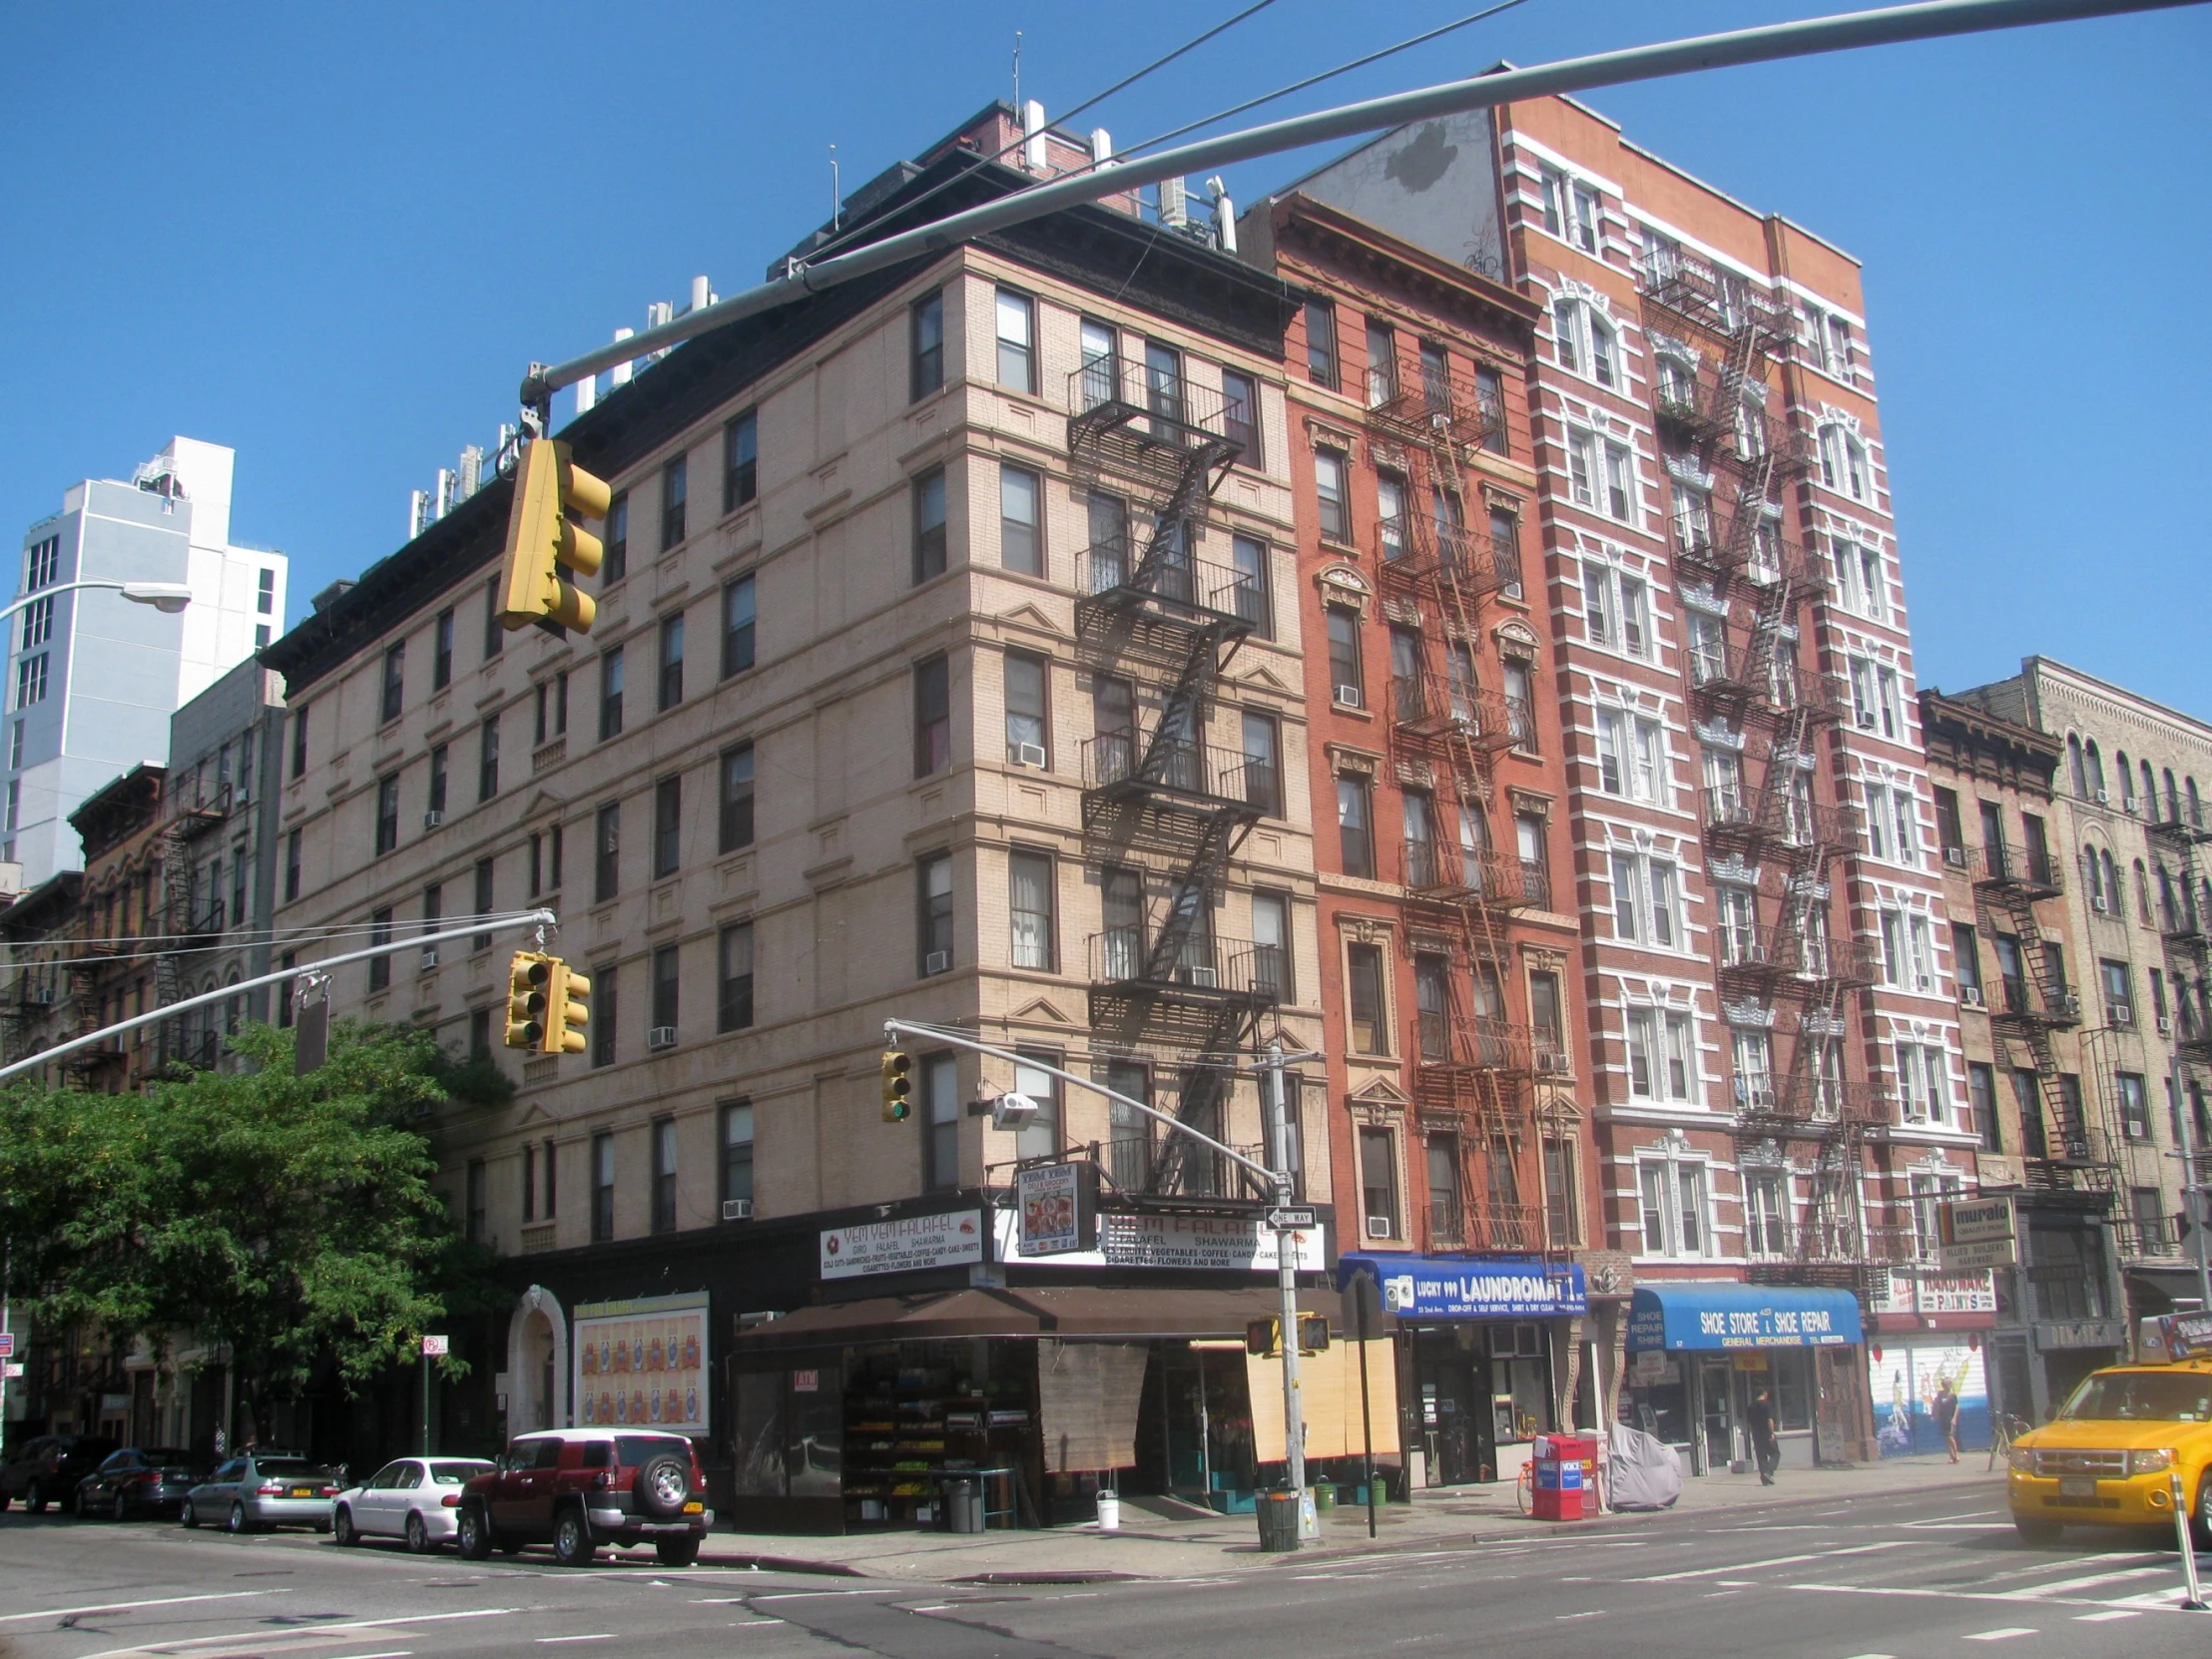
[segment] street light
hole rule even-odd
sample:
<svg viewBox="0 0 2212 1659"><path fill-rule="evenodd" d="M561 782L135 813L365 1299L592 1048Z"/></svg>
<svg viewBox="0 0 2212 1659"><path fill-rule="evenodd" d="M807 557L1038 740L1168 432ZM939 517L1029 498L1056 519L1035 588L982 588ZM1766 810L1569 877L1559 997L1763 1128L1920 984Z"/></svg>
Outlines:
<svg viewBox="0 0 2212 1659"><path fill-rule="evenodd" d="M0 622L4 622L33 603L66 592L89 590L117 590L127 601L152 606L164 614L179 614L187 608L193 597L191 587L182 583L154 582L127 582L105 579L84 579L47 587L18 599L0 609Z"/></svg>

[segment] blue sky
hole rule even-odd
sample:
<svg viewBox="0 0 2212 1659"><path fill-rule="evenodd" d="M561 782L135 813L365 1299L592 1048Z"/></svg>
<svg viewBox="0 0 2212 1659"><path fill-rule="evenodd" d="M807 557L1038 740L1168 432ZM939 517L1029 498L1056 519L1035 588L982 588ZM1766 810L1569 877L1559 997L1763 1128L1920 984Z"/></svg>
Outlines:
<svg viewBox="0 0 2212 1659"><path fill-rule="evenodd" d="M18 7L0 65L0 307L10 345L0 370L0 524L28 525L78 476L122 475L179 431L240 450L235 535L293 554L293 621L316 589L398 546L410 491L509 418L521 369L586 348L705 272L729 293L827 214L831 142L850 187L1007 92L1014 30L1025 31L1023 89L1057 113L1236 8L1237 4L866 4L451 5L390 1L375 6ZM1922 681L1953 689L2001 675L2038 650L2212 719L2204 516L2211 336L2198 319L2212 232L2212 9L2198 8L1738 70L1589 94L1639 142L1763 211L1780 211L1862 257ZM1255 18L1084 118L1129 143L1474 9L1474 0L1348 8L1321 0L1277 0ZM1516 10L1247 119L1656 38L1810 14L1781 0L1528 0ZM1319 158L1287 157L1230 170L1232 194L1249 201Z"/></svg>

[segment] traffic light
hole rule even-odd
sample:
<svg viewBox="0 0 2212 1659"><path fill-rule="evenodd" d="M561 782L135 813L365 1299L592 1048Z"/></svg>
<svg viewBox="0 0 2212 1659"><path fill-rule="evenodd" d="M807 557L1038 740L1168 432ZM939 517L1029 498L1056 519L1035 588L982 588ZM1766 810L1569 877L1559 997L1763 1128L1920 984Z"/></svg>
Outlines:
<svg viewBox="0 0 2212 1659"><path fill-rule="evenodd" d="M568 517L571 510L583 518L605 519L613 496L609 484L573 464L567 444L543 438L524 442L517 461L505 552L498 618L510 630L532 623L589 633L597 611L592 598L578 590L565 573L588 576L599 571L603 544Z"/></svg>
<svg viewBox="0 0 2212 1659"><path fill-rule="evenodd" d="M1281 1358L1281 1321L1277 1318L1262 1318L1248 1321L1246 1335L1247 1353L1255 1357ZM1330 1333L1326 1315L1301 1312L1297 1318L1299 1351L1303 1357L1326 1352L1330 1345Z"/></svg>
<svg viewBox="0 0 2212 1659"><path fill-rule="evenodd" d="M885 1050L881 1058L882 1094L882 1118L885 1123L904 1122L910 1115L911 1055L899 1050Z"/></svg>
<svg viewBox="0 0 2212 1659"><path fill-rule="evenodd" d="M541 1048L547 1054L582 1053L588 1048L589 996L592 988L590 979L570 968L562 959L554 958L548 993L548 1004Z"/></svg>
<svg viewBox="0 0 2212 1659"><path fill-rule="evenodd" d="M510 992L503 1046L520 1049L540 1048L548 1029L549 989L555 959L541 953L524 951L514 953L510 965Z"/></svg>

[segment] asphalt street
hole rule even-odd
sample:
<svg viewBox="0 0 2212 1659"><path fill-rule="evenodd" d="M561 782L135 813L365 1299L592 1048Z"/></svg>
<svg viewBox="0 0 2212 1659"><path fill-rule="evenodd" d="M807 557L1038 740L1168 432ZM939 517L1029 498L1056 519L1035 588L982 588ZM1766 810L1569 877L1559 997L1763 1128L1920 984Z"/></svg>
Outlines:
<svg viewBox="0 0 2212 1659"><path fill-rule="evenodd" d="M0 1653L11 1659L459 1659L611 1644L668 1659L697 1654L806 1659L858 1652L894 1659L1100 1659L1266 1653L1287 1659L1394 1652L1647 1656L1755 1654L1835 1659L2196 1653L2212 1640L2212 1614L2180 1611L2181 1571L2169 1537L2075 1531L2054 1547L2029 1547L2013 1536L1994 1480L1985 1486L1743 1511L1611 1520L1548 1536L1374 1554L1227 1558L1235 1564L1199 1577L1047 1584L920 1584L717 1568L664 1571L646 1555L565 1571L537 1552L479 1565L372 1545L348 1551L308 1533L233 1537L172 1527L0 1514ZM737 1550L748 1541L724 1534L712 1543Z"/></svg>

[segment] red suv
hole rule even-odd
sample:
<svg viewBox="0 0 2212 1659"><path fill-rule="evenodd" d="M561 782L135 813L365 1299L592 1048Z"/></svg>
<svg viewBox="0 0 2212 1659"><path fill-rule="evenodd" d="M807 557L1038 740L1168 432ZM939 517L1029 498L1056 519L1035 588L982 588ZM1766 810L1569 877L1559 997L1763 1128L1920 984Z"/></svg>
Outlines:
<svg viewBox="0 0 2212 1659"><path fill-rule="evenodd" d="M684 1567L694 1562L714 1517L704 1503L705 1476L690 1439L670 1433L568 1429L527 1434L513 1440L492 1471L468 1480L460 1496L456 1539L459 1555L480 1561L496 1549L510 1554L528 1544L549 1542L562 1565L588 1564L601 1543L627 1548L652 1542L662 1564Z"/></svg>

